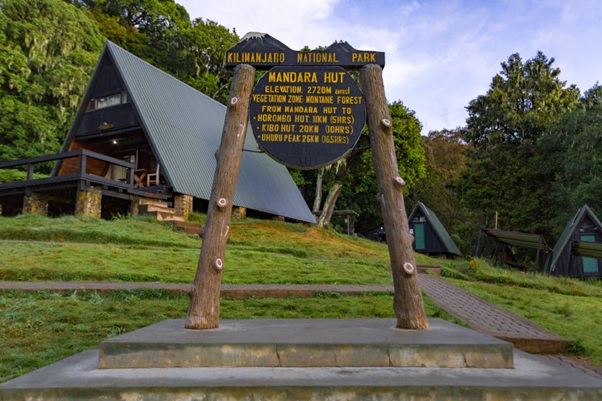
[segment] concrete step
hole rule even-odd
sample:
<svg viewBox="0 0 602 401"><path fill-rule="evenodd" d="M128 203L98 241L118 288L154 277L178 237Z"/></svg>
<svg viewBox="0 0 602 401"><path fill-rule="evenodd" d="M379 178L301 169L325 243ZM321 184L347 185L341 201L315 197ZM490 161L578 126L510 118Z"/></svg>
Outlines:
<svg viewBox="0 0 602 401"><path fill-rule="evenodd" d="M152 205L156 206L169 208L172 205L170 203L162 200L157 199L141 198L139 200L139 205Z"/></svg>
<svg viewBox="0 0 602 401"><path fill-rule="evenodd" d="M176 230L180 230L186 232L187 234L194 235L198 235L202 237L203 231L203 226L199 223L190 222L182 221L175 221L174 223L174 227Z"/></svg>
<svg viewBox="0 0 602 401"><path fill-rule="evenodd" d="M139 213L144 214L150 214L154 212L174 213L175 215L175 209L171 208L171 207L159 205L151 204L143 204L138 207Z"/></svg>
<svg viewBox="0 0 602 401"><path fill-rule="evenodd" d="M507 369L513 367L513 348L511 344L453 324L440 319L429 319L431 329L424 331L410 331L395 329L395 320L385 319L324 319L319 321L308 319L257 319L253 320L227 320L220 323L220 328L215 330L185 330L183 320L169 320L104 341L100 344L100 355L99 368L108 369L193 367L392 367L474 368Z"/></svg>
<svg viewBox="0 0 602 401"><path fill-rule="evenodd" d="M138 212L139 214L154 215L158 221L177 221L184 222L186 217L176 214L175 209L167 206L165 202L161 203L151 203L153 202L139 205Z"/></svg>
<svg viewBox="0 0 602 401"><path fill-rule="evenodd" d="M157 220L162 221L177 221L181 222L185 221L185 217L180 215L175 214L175 212L155 211L157 212L148 213L156 216Z"/></svg>

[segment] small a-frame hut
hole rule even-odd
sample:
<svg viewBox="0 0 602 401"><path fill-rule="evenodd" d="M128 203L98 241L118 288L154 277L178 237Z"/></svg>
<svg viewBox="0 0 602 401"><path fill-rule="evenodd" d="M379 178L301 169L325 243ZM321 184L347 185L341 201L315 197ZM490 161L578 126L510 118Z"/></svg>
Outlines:
<svg viewBox="0 0 602 401"><path fill-rule="evenodd" d="M588 206L584 205L576 213L566 226L555 246L553 252L552 260L550 266L550 274L560 276L584 278L602 278L602 223Z"/></svg>
<svg viewBox="0 0 602 401"><path fill-rule="evenodd" d="M414 208L408 219L410 232L414 237L413 249L417 252L429 255L442 255L450 257L458 256L462 256L461 252L454 242L449 234L434 212L427 207L422 202L418 202Z"/></svg>

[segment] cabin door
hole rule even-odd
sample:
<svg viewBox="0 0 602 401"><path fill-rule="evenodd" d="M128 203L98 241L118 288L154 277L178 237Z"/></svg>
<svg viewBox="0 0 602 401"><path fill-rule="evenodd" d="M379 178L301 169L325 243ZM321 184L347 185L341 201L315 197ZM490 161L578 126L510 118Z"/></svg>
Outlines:
<svg viewBox="0 0 602 401"><path fill-rule="evenodd" d="M424 250L426 249L425 238L425 224L423 223L416 223L414 226L415 248L417 250Z"/></svg>

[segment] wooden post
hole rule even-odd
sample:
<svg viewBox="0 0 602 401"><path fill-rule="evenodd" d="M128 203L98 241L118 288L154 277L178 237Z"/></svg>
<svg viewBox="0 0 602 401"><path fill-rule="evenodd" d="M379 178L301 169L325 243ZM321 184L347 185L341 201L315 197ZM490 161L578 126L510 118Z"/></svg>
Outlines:
<svg viewBox="0 0 602 401"><path fill-rule="evenodd" d="M381 67L374 64L363 66L360 73L360 80L366 103L369 135L373 153L373 158L379 189L378 199L380 204L389 252L394 285L394 309L397 319L397 328L423 330L428 328L428 322L426 317L422 295L418 281L417 270L412 247L413 238L410 234L408 222L404 204L403 191L404 180L399 176L397 160L395 152L392 127L385 95Z"/></svg>
<svg viewBox="0 0 602 401"><path fill-rule="evenodd" d="M200 256L193 287L191 291L191 298L185 327L189 329L210 329L219 327L221 279L235 188L238 178L247 128L249 103L254 81L255 68L245 64L235 67L220 146L216 154L217 162L209 203Z"/></svg>

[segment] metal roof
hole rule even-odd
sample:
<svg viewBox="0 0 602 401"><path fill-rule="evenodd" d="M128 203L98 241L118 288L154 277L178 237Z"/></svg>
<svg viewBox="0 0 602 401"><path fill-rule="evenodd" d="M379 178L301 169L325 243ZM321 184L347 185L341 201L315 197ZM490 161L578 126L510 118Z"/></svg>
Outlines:
<svg viewBox="0 0 602 401"><path fill-rule="evenodd" d="M494 229L487 229L481 229L485 234L493 238L497 241L505 244L522 248L534 249L547 251L550 249L542 235L536 234L509 231Z"/></svg>
<svg viewBox="0 0 602 401"><path fill-rule="evenodd" d="M111 57L126 86L129 97L141 119L144 130L166 177L175 192L189 194L202 199L209 199L216 165L215 153L220 144L226 111L225 106L130 53L108 40L103 53ZM279 164L263 153L258 153L259 149L249 127L247 132L240 172L234 200L235 205L297 220L315 223L315 218L304 200L285 166Z"/></svg>
<svg viewBox="0 0 602 401"><path fill-rule="evenodd" d="M567 224L563 232L554 246L552 260L550 266L550 272L554 271L559 260L560 256L571 241L572 235L575 230L581 223L583 219L587 216L589 217L599 230L602 230L602 224L600 221L590 208L586 204L577 211L573 217ZM592 248L590 252L594 252L596 247L595 245L590 246L588 245L582 247L578 246L576 250L580 248L584 252L588 252L588 248ZM596 257L596 256L583 253L582 256L587 256Z"/></svg>
<svg viewBox="0 0 602 401"><path fill-rule="evenodd" d="M581 256L591 257L595 258L602 259L602 243L582 242L573 242L571 251L574 255Z"/></svg>
<svg viewBox="0 0 602 401"><path fill-rule="evenodd" d="M455 255L462 256L462 254L445 228L438 218L436 214L422 203L423 202L418 202L414 208L408 219L410 221L419 208L433 229L443 245L448 252Z"/></svg>

